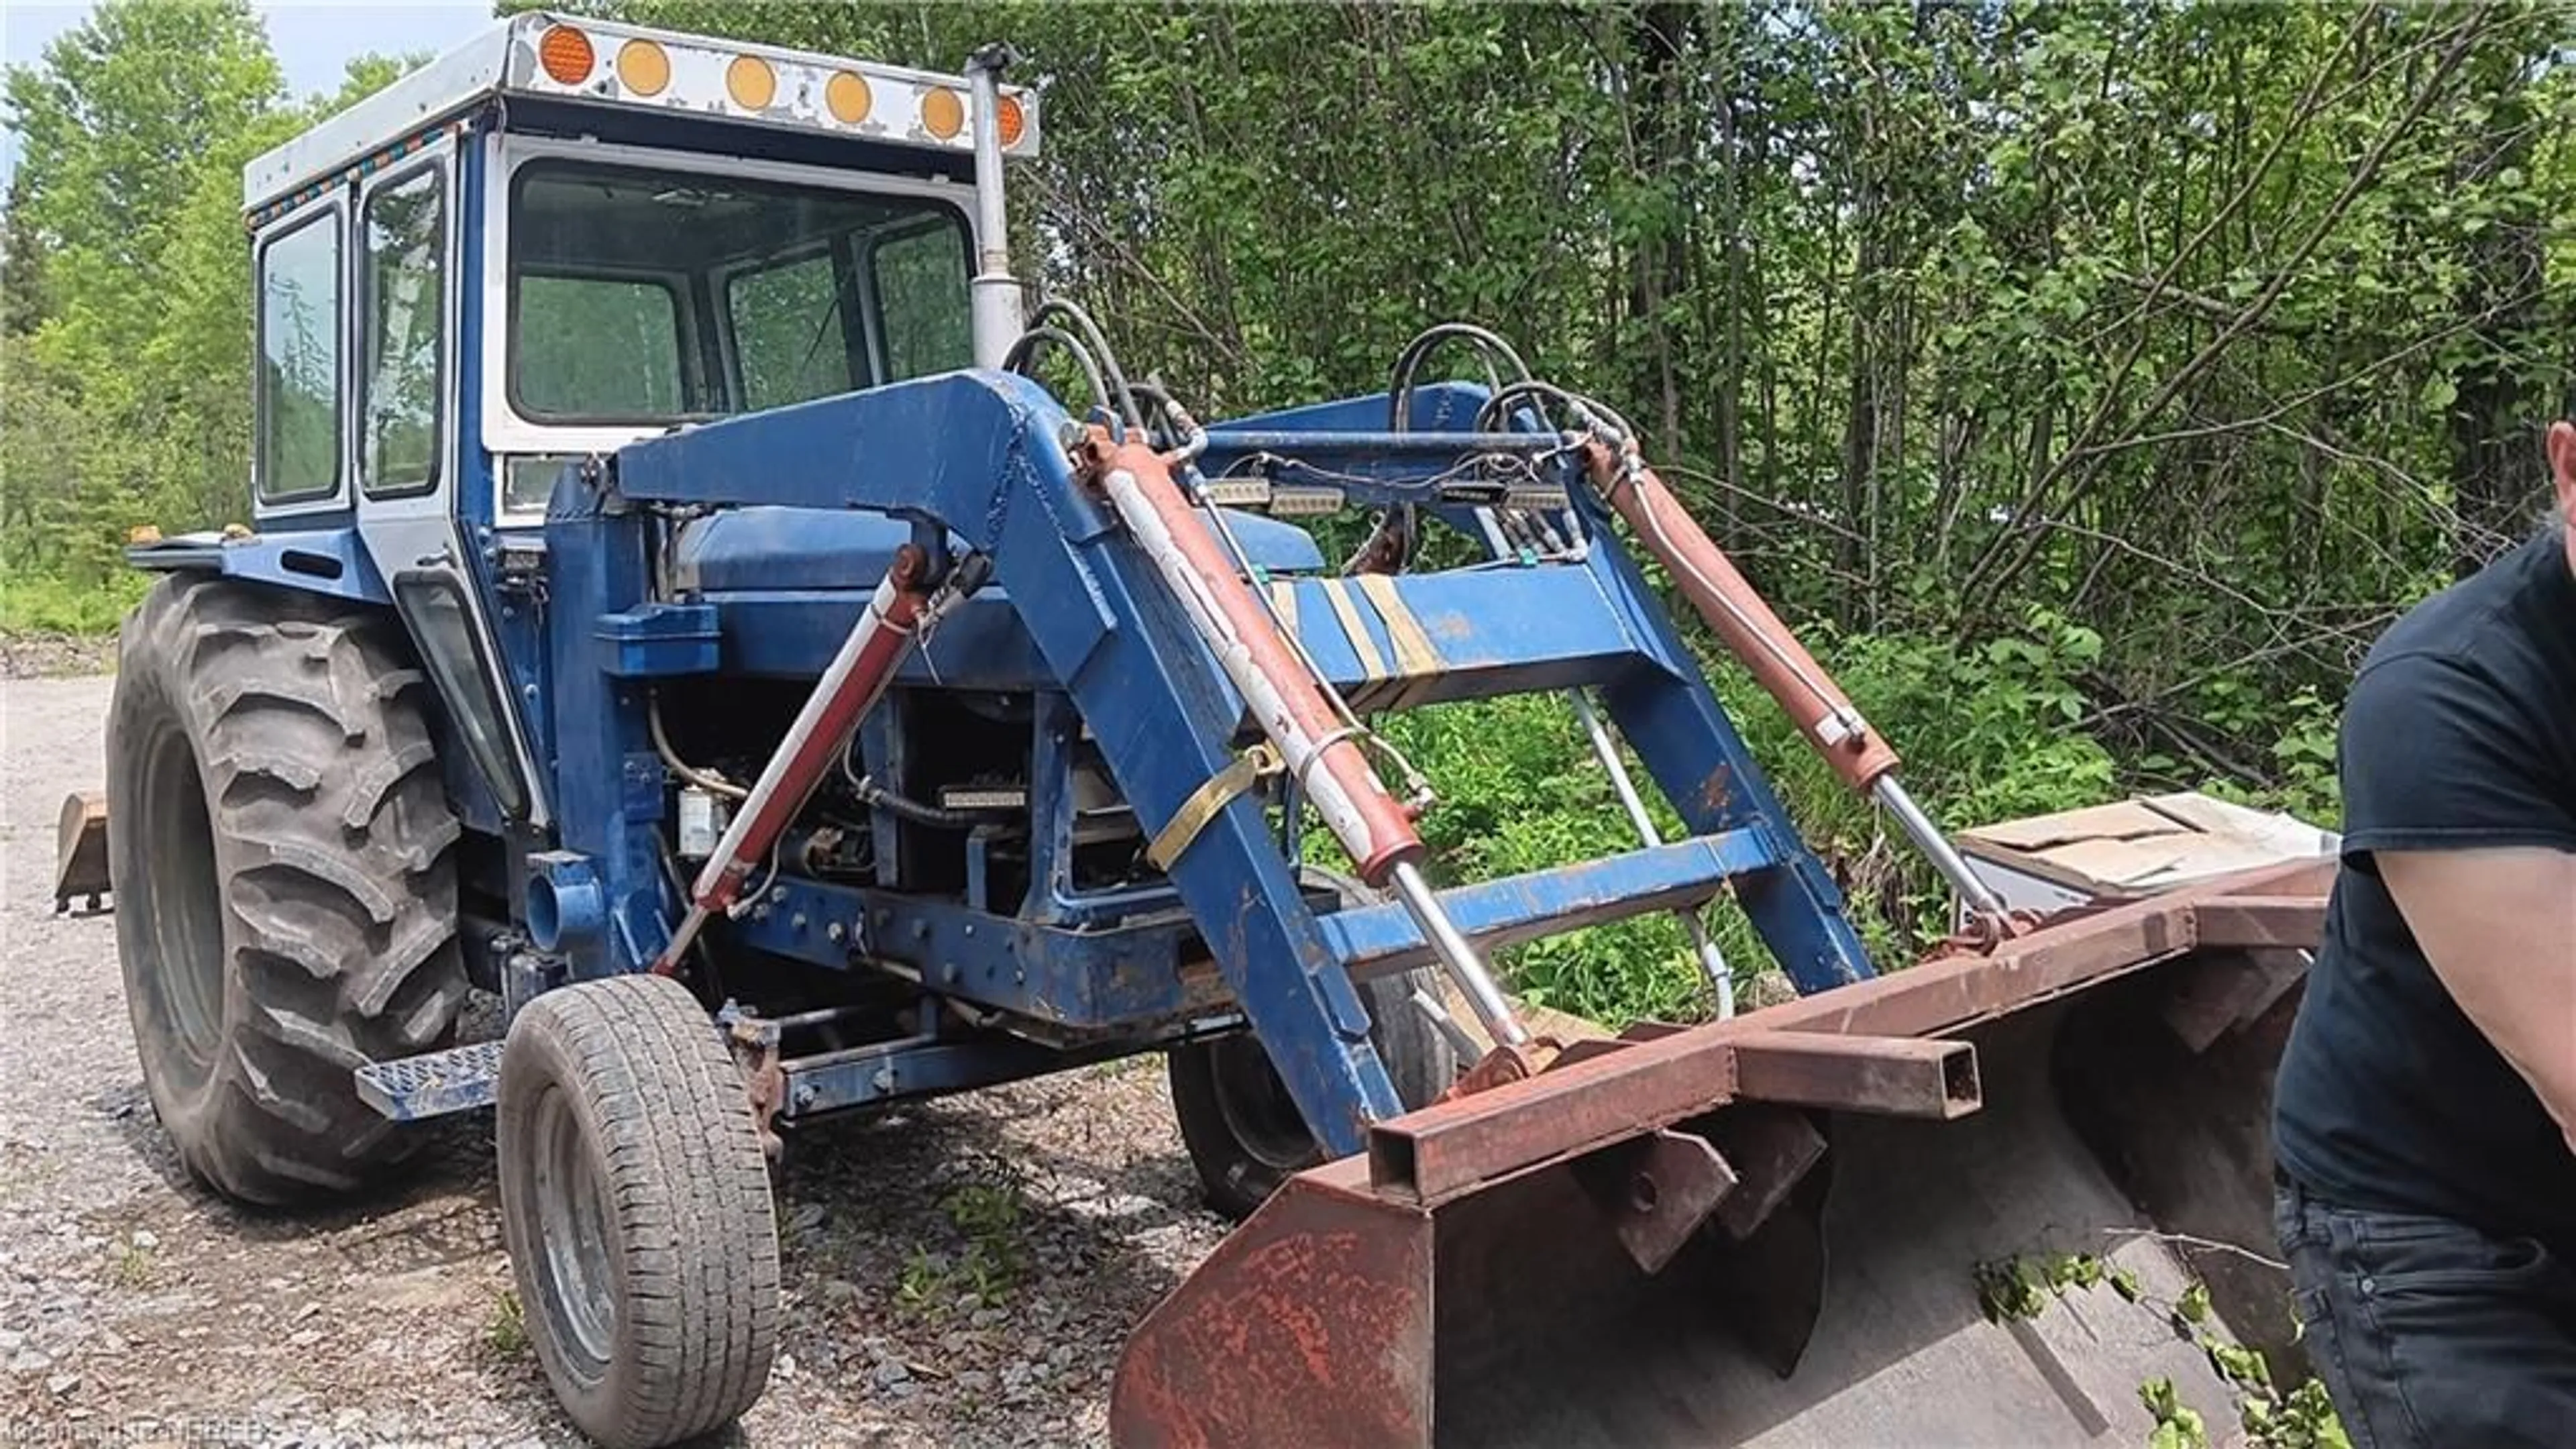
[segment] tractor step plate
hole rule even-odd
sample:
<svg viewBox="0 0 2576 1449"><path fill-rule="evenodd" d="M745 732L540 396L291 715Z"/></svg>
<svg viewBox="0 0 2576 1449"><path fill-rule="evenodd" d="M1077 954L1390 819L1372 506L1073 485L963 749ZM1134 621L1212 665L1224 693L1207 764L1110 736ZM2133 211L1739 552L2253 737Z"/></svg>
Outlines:
<svg viewBox="0 0 2576 1449"><path fill-rule="evenodd" d="M369 1064L355 1072L358 1096L392 1121L410 1121L490 1106L495 1098L504 1042L492 1040L413 1057Z"/></svg>

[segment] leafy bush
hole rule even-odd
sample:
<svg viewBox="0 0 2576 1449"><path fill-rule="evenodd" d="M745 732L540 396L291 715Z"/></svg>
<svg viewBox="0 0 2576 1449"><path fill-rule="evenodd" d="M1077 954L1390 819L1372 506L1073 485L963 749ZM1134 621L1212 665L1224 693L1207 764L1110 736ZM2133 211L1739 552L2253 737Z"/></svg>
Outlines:
<svg viewBox="0 0 2576 1449"><path fill-rule="evenodd" d="M1928 810L1952 828L2113 799L2122 787L2110 753L2072 725L2088 708L2074 677L2101 649L2091 630L2039 615L2024 632L1963 651L1926 636L1816 636L1817 653L1864 715L1906 755L1906 778ZM1525 695L1421 710L1381 720L1379 727L1433 782L1441 796L1421 827L1443 880L1491 879L1636 848L1635 834L1562 695ZM1902 965L1949 927L1947 890L1880 817L1801 741L1783 713L1742 670L1721 658L1708 663L1718 694L1801 831L1846 891L1857 927L1883 970ZM1642 1017L1686 1018L1705 1013L1706 992L1685 935L1673 917L1657 915L1542 940L1507 953L1502 964L1512 988L1525 999L1615 1025ZM1770 958L1741 912L1722 899L1708 920L1741 988ZM1632 758L1631 763L1666 839L1682 833L1680 821Z"/></svg>
<svg viewBox="0 0 2576 1449"><path fill-rule="evenodd" d="M92 636L114 633L120 620L150 586L150 576L134 570L121 570L96 583L84 584L49 574L14 568L0 574L0 633L50 633Z"/></svg>

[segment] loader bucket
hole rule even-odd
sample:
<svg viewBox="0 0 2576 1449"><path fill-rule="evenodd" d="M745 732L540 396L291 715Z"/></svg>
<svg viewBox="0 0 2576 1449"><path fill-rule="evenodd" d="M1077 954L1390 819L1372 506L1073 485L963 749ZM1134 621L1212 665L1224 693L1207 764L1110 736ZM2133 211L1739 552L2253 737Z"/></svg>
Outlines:
<svg viewBox="0 0 2576 1449"><path fill-rule="evenodd" d="M2140 1388L2163 1379L2212 1426L2236 1422L2234 1393L2196 1338L2216 1334L2261 1350L2281 1384L2299 1378L2286 1276L2271 1266L2269 1112L2271 1072L2322 917L2327 868L2302 864L2067 918L1982 955L1957 955L1734 1019L1573 1049L1547 1073L1380 1123L1367 1151L1293 1178L1141 1323L1126 1346L1113 1389L1110 1426L1117 1445L1553 1446L2140 1443L2154 1428ZM2013 1269L2091 1262L2118 1275L2000 1310L1981 1287ZM2174 1315L2194 1277L2206 1284L2212 1312L2192 1325Z"/></svg>
<svg viewBox="0 0 2576 1449"><path fill-rule="evenodd" d="M53 895L57 912L67 910L75 897L85 897L88 911L100 910L101 898L111 887L106 835L107 803L103 793L77 792L66 798L59 817L57 865Z"/></svg>

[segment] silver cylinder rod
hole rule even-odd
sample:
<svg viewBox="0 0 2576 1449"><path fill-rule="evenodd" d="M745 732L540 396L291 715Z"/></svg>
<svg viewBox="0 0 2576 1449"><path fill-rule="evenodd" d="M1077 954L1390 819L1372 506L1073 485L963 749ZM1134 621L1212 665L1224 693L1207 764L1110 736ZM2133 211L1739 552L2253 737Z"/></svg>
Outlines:
<svg viewBox="0 0 2576 1449"><path fill-rule="evenodd" d="M1416 865L1408 859L1393 864L1389 876L1404 907L1495 1044L1513 1047L1526 1045L1530 1038L1477 954L1449 918Z"/></svg>
<svg viewBox="0 0 2576 1449"><path fill-rule="evenodd" d="M1574 711L1644 845L1651 848L1662 844L1661 837L1626 765L1588 696L1579 688L1568 692ZM1735 1009L1732 973L1695 907L1684 907L1674 911L1690 938L1697 961L1711 985L1717 1019L1731 1018Z"/></svg>
<svg viewBox="0 0 2576 1449"><path fill-rule="evenodd" d="M1997 918L2007 913L2003 902L1981 878L1907 792L1895 773L1881 775L1872 790L1874 798L1894 816L1900 828L1965 902L1972 915Z"/></svg>
<svg viewBox="0 0 2576 1449"><path fill-rule="evenodd" d="M1010 268L1007 209L999 118L1000 74L1013 58L1006 46L993 45L977 50L965 67L970 86L970 125L974 159L978 268L970 284L971 335L976 366L999 368L1023 330L1022 292Z"/></svg>

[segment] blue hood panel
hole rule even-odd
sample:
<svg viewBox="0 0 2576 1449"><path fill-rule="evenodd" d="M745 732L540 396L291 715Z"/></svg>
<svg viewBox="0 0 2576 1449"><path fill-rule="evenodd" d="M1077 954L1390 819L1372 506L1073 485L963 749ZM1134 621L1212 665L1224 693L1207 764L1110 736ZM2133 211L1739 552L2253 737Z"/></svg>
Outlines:
<svg viewBox="0 0 2576 1449"><path fill-rule="evenodd" d="M910 524L884 515L841 509L752 506L725 510L685 524L675 551L680 586L715 592L762 590L863 590L875 587L896 550L910 538ZM1227 521L1253 562L1267 572L1319 573L1325 565L1315 541L1300 527L1256 515L1226 509Z"/></svg>

